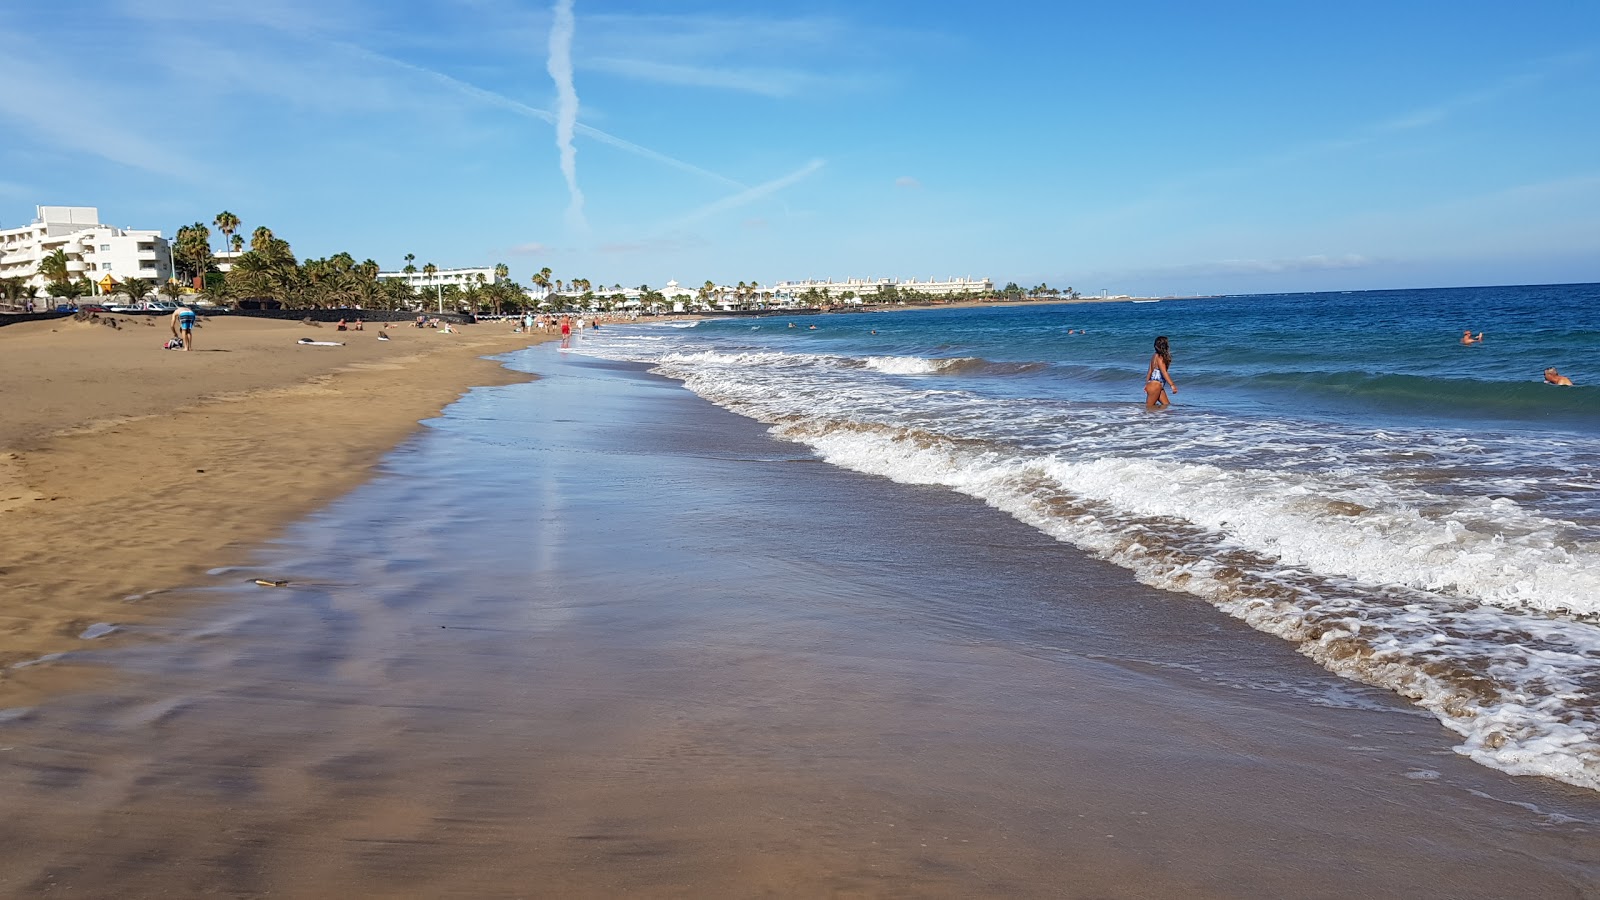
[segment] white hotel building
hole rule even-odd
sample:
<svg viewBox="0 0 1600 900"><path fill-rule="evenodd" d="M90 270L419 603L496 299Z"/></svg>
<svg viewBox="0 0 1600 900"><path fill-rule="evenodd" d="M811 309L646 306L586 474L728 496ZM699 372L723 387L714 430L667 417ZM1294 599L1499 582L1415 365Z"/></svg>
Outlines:
<svg viewBox="0 0 1600 900"><path fill-rule="evenodd" d="M398 280L407 282L412 288L420 290L453 285L459 288L465 288L468 284L477 282L479 275L484 284L492 284L498 281L494 268L490 267L438 269L430 276L419 269L415 273L398 272L379 272L378 280Z"/></svg>
<svg viewBox="0 0 1600 900"><path fill-rule="evenodd" d="M812 289L834 300L841 300L847 292L859 298L875 297L882 287L891 285L902 291L911 291L934 296L993 293L994 287L991 279L973 279L969 277L938 279L931 278L925 281L914 279L903 281L891 279L847 279L843 281L825 280L782 281L770 288L758 288L760 294L778 301L799 299Z"/></svg>
<svg viewBox="0 0 1600 900"><path fill-rule="evenodd" d="M102 281L108 276L118 284L134 276L158 286L174 276L170 245L160 231L124 229L102 224L96 207L38 206L36 220L30 225L0 230L0 278L21 277L28 286L44 289L48 284L38 270L41 260L59 250L65 251L67 273L72 280L87 279L100 294Z"/></svg>

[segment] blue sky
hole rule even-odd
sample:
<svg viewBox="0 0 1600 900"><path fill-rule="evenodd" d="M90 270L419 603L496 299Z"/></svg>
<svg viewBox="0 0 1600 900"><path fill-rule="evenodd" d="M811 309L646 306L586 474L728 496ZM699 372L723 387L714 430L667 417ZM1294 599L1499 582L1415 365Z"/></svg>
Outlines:
<svg viewBox="0 0 1600 900"><path fill-rule="evenodd" d="M1600 281L1600 2L1299 2L972 3L919 0L789 3L460 0L65 0L14 5L0 21L0 227L26 223L37 205L98 205L109 223L165 231L230 210L250 229L265 223L304 257L346 251L397 269L408 251L443 267L507 263L521 282L540 267L603 284L967 275L1083 290L1164 294Z"/></svg>

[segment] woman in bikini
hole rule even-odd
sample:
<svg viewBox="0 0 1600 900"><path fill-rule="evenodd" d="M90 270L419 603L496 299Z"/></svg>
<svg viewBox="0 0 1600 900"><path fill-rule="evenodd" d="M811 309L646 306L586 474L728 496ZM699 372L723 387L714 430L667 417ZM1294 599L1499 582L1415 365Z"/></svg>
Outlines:
<svg viewBox="0 0 1600 900"><path fill-rule="evenodd" d="M1149 364L1145 386L1147 411L1171 406L1171 400L1167 393L1176 394L1176 387L1168 370L1171 358L1168 340L1166 336L1158 336L1154 343L1154 351Z"/></svg>

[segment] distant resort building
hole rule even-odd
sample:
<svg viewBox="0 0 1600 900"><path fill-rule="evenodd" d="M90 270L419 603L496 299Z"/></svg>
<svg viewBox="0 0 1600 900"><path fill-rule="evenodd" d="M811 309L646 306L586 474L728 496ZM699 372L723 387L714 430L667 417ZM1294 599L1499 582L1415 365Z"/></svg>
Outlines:
<svg viewBox="0 0 1600 900"><path fill-rule="evenodd" d="M900 281L893 279L868 279L782 281L770 288L756 288L760 294L778 301L798 300L813 290L833 300L864 299L874 298L885 286L893 286L897 291L918 293L931 296L976 295L991 293L995 289L990 279L952 278L942 280L931 278L925 281L914 279Z"/></svg>
<svg viewBox="0 0 1600 900"><path fill-rule="evenodd" d="M115 290L117 284L134 277L161 285L174 275L170 245L159 230L124 229L101 224L97 207L37 206L35 219L30 225L0 230L0 278L22 278L27 286L44 290L48 280L38 272L41 261L59 250L65 253L67 274L72 281L87 280L97 294Z"/></svg>
<svg viewBox="0 0 1600 900"><path fill-rule="evenodd" d="M493 284L499 280L493 267L438 269L431 275L419 270L415 272L379 272L378 280L396 280L405 282L414 289L430 289L437 287L455 286L461 289L478 282L480 276L483 284Z"/></svg>
<svg viewBox="0 0 1600 900"><path fill-rule="evenodd" d="M725 310L753 307L787 307L816 299L826 303L858 304L875 300L885 287L892 287L898 292L938 297L993 294L994 288L992 280L967 278L921 280L869 279L783 281L772 286L748 285L742 287L718 284L702 297L703 288L689 289L672 280L656 292L675 311L721 308ZM620 295L623 308L644 306L643 292L638 288L611 289L601 286L587 291L598 301L609 301ZM572 304L586 292L574 290L546 291L524 289L531 299L543 306L551 306L555 297Z"/></svg>

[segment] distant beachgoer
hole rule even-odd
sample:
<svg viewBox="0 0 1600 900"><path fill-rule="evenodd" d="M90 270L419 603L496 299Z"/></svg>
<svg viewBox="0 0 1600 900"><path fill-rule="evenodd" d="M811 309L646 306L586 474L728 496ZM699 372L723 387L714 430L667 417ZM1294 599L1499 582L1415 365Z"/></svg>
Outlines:
<svg viewBox="0 0 1600 900"><path fill-rule="evenodd" d="M809 326L808 330L816 330L817 326L813 324Z"/></svg>
<svg viewBox="0 0 1600 900"><path fill-rule="evenodd" d="M337 331L347 331L348 327L346 319L342 318L338 321L336 328Z"/></svg>
<svg viewBox="0 0 1600 900"><path fill-rule="evenodd" d="M427 317L424 315L418 315L416 319L416 327L420 329L426 327Z"/></svg>
<svg viewBox="0 0 1600 900"><path fill-rule="evenodd" d="M352 328L357 331L364 331L364 322L361 318L357 318Z"/></svg>
<svg viewBox="0 0 1600 900"><path fill-rule="evenodd" d="M185 351L192 349L193 337L193 331L197 317L193 309L181 305L174 313L170 321L173 336L181 341Z"/></svg>
<svg viewBox="0 0 1600 900"><path fill-rule="evenodd" d="M1484 338L1483 332L1480 331L1474 339L1470 329L1465 329L1460 343L1464 345L1469 345L1482 342Z"/></svg>
<svg viewBox="0 0 1600 900"><path fill-rule="evenodd" d="M789 328L793 328L798 327L792 322L791 322L787 324Z"/></svg>
<svg viewBox="0 0 1600 900"><path fill-rule="evenodd" d="M560 325L560 333L563 338L569 338L572 330L571 325L571 321L569 317L562 317Z"/></svg>
<svg viewBox="0 0 1600 900"><path fill-rule="evenodd" d="M1573 383L1569 377L1560 374L1555 367L1550 367L1545 370L1544 375L1544 381L1552 385L1573 386Z"/></svg>
<svg viewBox="0 0 1600 900"><path fill-rule="evenodd" d="M534 315L530 312L524 315L522 319L522 329L524 333L532 333L535 322Z"/></svg>
<svg viewBox="0 0 1600 900"><path fill-rule="evenodd" d="M1150 361L1144 388L1147 396L1146 409L1151 410L1168 407L1172 404L1167 392L1176 393L1176 386L1171 377L1168 369L1171 359L1168 339L1164 336L1158 336L1154 343L1154 352Z"/></svg>

